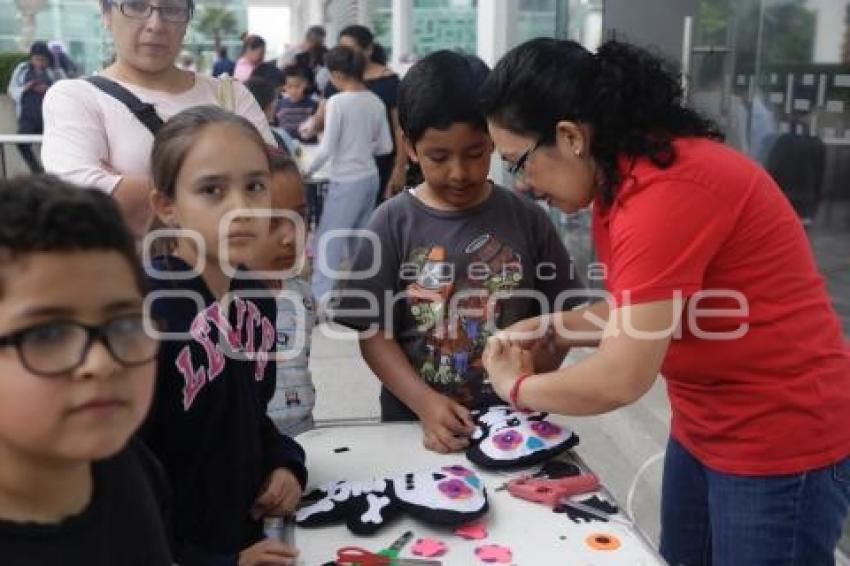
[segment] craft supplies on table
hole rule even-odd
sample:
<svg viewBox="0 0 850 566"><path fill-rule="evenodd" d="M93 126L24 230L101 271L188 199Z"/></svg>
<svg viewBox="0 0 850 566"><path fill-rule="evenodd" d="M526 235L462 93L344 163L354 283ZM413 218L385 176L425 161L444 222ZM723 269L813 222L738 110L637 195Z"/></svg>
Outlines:
<svg viewBox="0 0 850 566"><path fill-rule="evenodd" d="M593 474L588 473L573 476L551 479L541 479L530 477L522 477L511 480L506 484L507 491L515 497L529 501L542 504L553 509L566 497L589 493L598 490L600 486L598 478Z"/></svg>
<svg viewBox="0 0 850 566"><path fill-rule="evenodd" d="M412 531L406 531L388 547L377 553L373 553L359 546L346 546L337 550L336 566L442 566L441 562L437 560L426 560L415 558L399 558L400 552L413 537Z"/></svg>
<svg viewBox="0 0 850 566"><path fill-rule="evenodd" d="M335 550L347 546L375 549L388 548L404 533L411 531L414 544L405 546L398 558L438 560L445 566L469 566L504 563L520 566L559 564L606 566L611 565L660 565L664 562L621 512L610 494L602 487L590 492L562 497L554 508L515 497L506 489L497 488L519 478L557 480L565 477L592 473L573 453L567 452L554 461L526 469L493 471L474 466L462 454L441 455L422 449L420 424L416 423L382 423L313 429L297 437L308 454L309 483L306 491L342 478L362 480L400 476L413 472L452 466L468 467L478 476L486 488L490 510L471 524L459 527L439 526L422 522L408 514L400 514L373 535L359 536L350 532L344 522L313 528L296 527L300 566L313 566L333 560ZM414 554L413 549L419 539L429 541L418 550L446 547L439 556L429 557ZM559 417L549 417L566 426L568 421ZM341 446L348 447L347 452L334 451ZM499 562L509 555L510 562ZM578 503L579 509L566 503Z"/></svg>
<svg viewBox="0 0 850 566"><path fill-rule="evenodd" d="M267 537L284 543L291 546L296 546L294 517L290 516L274 517L266 518L264 522L264 533Z"/></svg>
<svg viewBox="0 0 850 566"><path fill-rule="evenodd" d="M343 521L351 532L358 535L368 535L376 533L385 528L398 516L407 515L426 523L448 527L458 526L477 519L486 514L488 507L486 491L479 476L465 466L453 465L408 472L387 478L371 478L333 481L308 492L304 495L295 516L297 525L308 527L321 527Z"/></svg>

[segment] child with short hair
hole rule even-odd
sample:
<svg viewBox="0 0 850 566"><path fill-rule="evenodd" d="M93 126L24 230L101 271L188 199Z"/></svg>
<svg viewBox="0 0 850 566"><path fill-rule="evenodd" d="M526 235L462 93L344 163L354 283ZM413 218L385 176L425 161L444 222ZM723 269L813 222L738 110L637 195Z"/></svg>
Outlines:
<svg viewBox="0 0 850 566"><path fill-rule="evenodd" d="M363 79L366 62L363 56L350 48L338 46L330 50L325 59L333 83L340 92L327 101L324 133L321 143L305 173L308 178L330 160L328 175L330 180L316 236L319 251L313 274L313 291L321 306L333 285L332 273L328 270L339 270L345 245L342 238L336 237L324 242L323 238L332 230L348 230L364 228L372 211L379 188L379 176L374 156L392 152L392 141L385 108L380 99L365 86Z"/></svg>
<svg viewBox="0 0 850 566"><path fill-rule="evenodd" d="M274 153L270 156L271 172L272 211L290 213L290 217L271 217L269 236L258 249L250 265L253 270L281 273L281 279L268 281L271 288L279 292L277 299L277 372L276 391L268 406L268 414L281 432L292 437L314 428L313 412L316 394L309 366L311 336L316 316L315 303L309 282L303 277L305 230L304 222L305 210L304 185L296 163L285 155Z"/></svg>
<svg viewBox="0 0 850 566"><path fill-rule="evenodd" d="M4 565L81 564L103 566L126 563L130 556L135 563L165 566L172 564L161 511L167 498L166 481L154 457L141 443L129 440L146 415L153 395L157 342L144 331L143 283L133 240L112 198L100 192L74 187L53 177L39 176L0 182L0 394L0 556Z"/></svg>
<svg viewBox="0 0 850 566"><path fill-rule="evenodd" d="M492 145L484 115L477 108L477 90L489 71L482 61L446 50L431 54L412 67L402 81L399 96L399 115L408 156L421 166L424 182L379 206L366 228L374 232L379 248L362 243L351 268L359 276L345 281L335 298L335 320L361 332L360 347L367 364L382 382L381 408L382 420L421 419L425 447L445 453L465 448L473 428L469 410L499 403L480 360L486 340L495 330L550 308L563 289L582 289L569 256L544 210L538 204L487 181ZM552 367L560 365L565 352L547 353ZM580 303L580 299L567 299L565 309ZM378 271L371 277L363 276L370 268Z"/></svg>
<svg viewBox="0 0 850 566"><path fill-rule="evenodd" d="M278 96L278 88L271 82L267 79L259 77L253 76L244 82L244 85L253 96L264 113L269 124L273 136L279 148L292 156L297 155L300 150L298 142L294 139L284 130L274 125L274 113Z"/></svg>
<svg viewBox="0 0 850 566"><path fill-rule="evenodd" d="M315 114L319 104L310 94L310 89L313 83L313 72L308 68L292 65L285 68L283 72L284 79L283 92L277 103L274 115L277 126L285 130L291 137L306 143L315 143L316 139L315 135L305 137L299 129Z"/></svg>
<svg viewBox="0 0 850 566"><path fill-rule="evenodd" d="M151 414L143 430L145 440L162 461L174 490L174 538L176 560L183 566L214 563L265 564L293 564L296 550L274 539L263 540L262 517L291 513L299 499L306 480L303 449L294 441L278 432L265 410L275 388L275 303L267 289L244 267L268 232L268 209L271 203L269 157L262 137L251 123L216 106L200 106L183 111L166 122L155 137L151 161L155 189L151 199L154 212L167 228L183 231L169 254L153 258L147 268L153 293L148 297L153 313L164 320L167 331L159 356L157 390Z"/></svg>

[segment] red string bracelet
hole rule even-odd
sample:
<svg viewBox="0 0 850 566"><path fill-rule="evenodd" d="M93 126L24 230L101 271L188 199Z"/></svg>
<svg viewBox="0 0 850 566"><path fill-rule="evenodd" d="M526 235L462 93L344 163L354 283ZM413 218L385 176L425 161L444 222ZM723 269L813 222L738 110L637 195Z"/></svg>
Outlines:
<svg viewBox="0 0 850 566"><path fill-rule="evenodd" d="M516 379L510 391L509 396L510 403L513 408L521 411L526 409L519 406L518 399L519 390L522 383L527 379L533 375L533 373L527 372L519 375Z"/></svg>

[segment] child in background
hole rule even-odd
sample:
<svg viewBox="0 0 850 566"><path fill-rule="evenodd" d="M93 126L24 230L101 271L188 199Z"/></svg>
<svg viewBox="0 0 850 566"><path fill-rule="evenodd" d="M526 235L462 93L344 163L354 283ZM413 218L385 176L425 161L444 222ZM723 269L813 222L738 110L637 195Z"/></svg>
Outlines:
<svg viewBox="0 0 850 566"><path fill-rule="evenodd" d="M251 123L216 106L198 106L184 111L170 119L156 135L151 160L155 190L151 200L155 214L165 226L188 232L174 243L170 254L153 258L148 268L152 312L163 320L169 334L159 353L156 395L151 414L143 430L145 440L162 461L173 487L175 560L183 566L206 564L293 564L296 550L274 539L263 540L262 518L289 514L299 500L306 478L303 449L293 440L280 434L265 412L276 387L274 358L276 307L267 289L242 267L253 255L256 247L268 234L268 217L252 215L253 210L267 211L271 204L269 156L263 140Z"/></svg>
<svg viewBox="0 0 850 566"><path fill-rule="evenodd" d="M98 566L132 563L166 566L172 564L160 508L167 497L166 481L156 460L142 444L128 440L145 417L153 394L157 342L145 332L143 313L143 286L135 245L112 198L102 192L74 187L51 177L31 177L0 183L0 420L0 556L3 564L21 566L55 564Z"/></svg>
<svg viewBox="0 0 850 566"><path fill-rule="evenodd" d="M300 217L301 221L278 217L271 218L269 236L259 248L250 266L253 270L280 272L284 277L278 281L270 281L271 287L280 293L277 299L277 384L275 393L268 405L268 413L281 433L293 437L314 427L313 412L315 404L315 389L308 365L312 332L315 322L315 304L309 283L300 273L304 260L303 245L306 238L304 223L305 207L304 187L296 163L283 154L271 154L271 173L272 211L289 211ZM300 230L301 250L297 244Z"/></svg>
<svg viewBox="0 0 850 566"><path fill-rule="evenodd" d="M392 140L384 106L380 99L363 85L363 77L366 61L362 55L349 48L338 46L329 51L325 59L333 83L340 93L328 100L326 107L325 129L320 145L304 176L309 177L330 160L328 175L330 180L316 237L318 252L313 275L313 291L321 306L326 302L326 295L334 285L330 270L338 270L342 260L344 243L341 237L331 238L325 245L322 238L331 230L364 228L372 211L379 188L379 178L374 156L389 153L392 149Z"/></svg>
<svg viewBox="0 0 850 566"><path fill-rule="evenodd" d="M313 82L312 72L307 68L292 65L284 69L284 80L283 93L278 101L274 114L277 126L283 129L292 137L306 143L316 143L315 134L304 137L298 129L306 122L313 117L318 107L318 102L308 93Z"/></svg>
<svg viewBox="0 0 850 566"><path fill-rule="evenodd" d="M409 157L421 167L425 182L380 205L366 228L374 232L381 247L362 244L351 268L362 273L377 264L378 272L372 277L346 280L339 292L340 306L347 315L332 315L335 320L361 332L360 347L367 364L382 382L381 407L383 420L421 419L425 448L443 453L465 449L473 429L469 410L500 403L483 369L481 357L487 337L495 330L537 313L550 310L558 294L567 288L581 289L569 256L544 210L535 202L497 186L487 179L493 145L488 135L486 120L477 107L477 91L489 71L482 61L445 50L429 55L411 68L400 85L399 115ZM558 368L566 352L547 352L549 366ZM377 298L377 309L371 308L364 296ZM564 310L581 302L578 298L565 302Z"/></svg>
<svg viewBox="0 0 850 566"><path fill-rule="evenodd" d="M252 77L244 82L244 85L254 97L260 107L263 111L268 121L270 128L279 148L291 156L297 156L300 152L299 143L284 130L274 126L274 114L278 93L277 88L269 80L258 77Z"/></svg>

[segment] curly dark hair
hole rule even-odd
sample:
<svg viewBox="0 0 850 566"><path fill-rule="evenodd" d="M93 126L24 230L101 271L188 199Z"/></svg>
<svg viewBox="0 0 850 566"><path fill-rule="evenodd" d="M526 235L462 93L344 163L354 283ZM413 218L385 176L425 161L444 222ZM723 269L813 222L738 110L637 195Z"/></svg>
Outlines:
<svg viewBox="0 0 850 566"><path fill-rule="evenodd" d="M116 251L126 258L141 291L145 288L134 240L124 221L120 211L112 198L100 190L76 187L49 175L26 176L0 182L0 263L7 265L25 256L39 252L96 251Z"/></svg>
<svg viewBox="0 0 850 566"><path fill-rule="evenodd" d="M613 202L622 174L618 167L618 159L645 157L661 169L670 166L676 158L673 140L678 137L703 137L722 140L723 135L714 123L683 105L683 93L675 69L662 58L636 46L616 41L605 42L594 55L576 42L538 37L513 49L500 60L481 88L481 104L486 115L501 126L518 134L536 137L545 144L554 142L556 123L567 120L587 124L590 128L590 153L599 166L602 174L600 196L606 204Z"/></svg>

